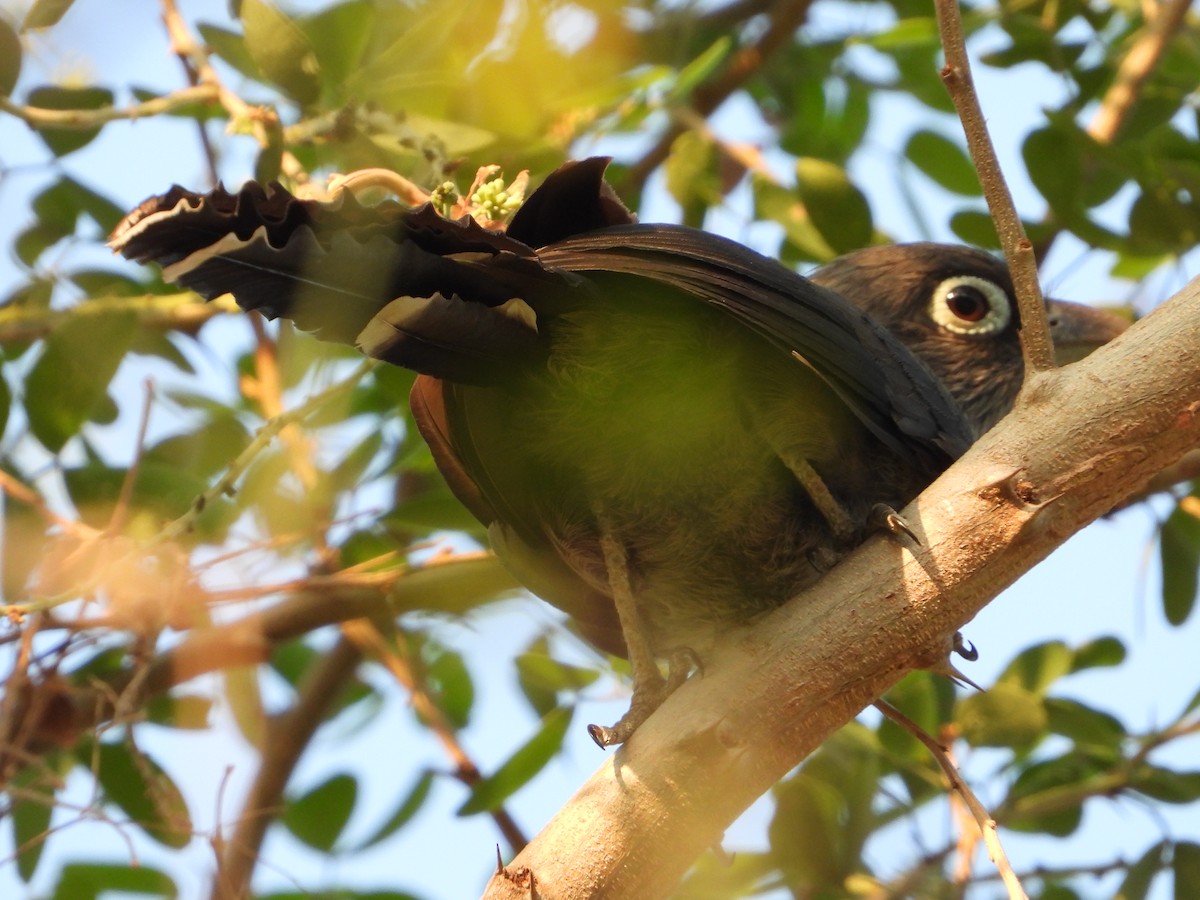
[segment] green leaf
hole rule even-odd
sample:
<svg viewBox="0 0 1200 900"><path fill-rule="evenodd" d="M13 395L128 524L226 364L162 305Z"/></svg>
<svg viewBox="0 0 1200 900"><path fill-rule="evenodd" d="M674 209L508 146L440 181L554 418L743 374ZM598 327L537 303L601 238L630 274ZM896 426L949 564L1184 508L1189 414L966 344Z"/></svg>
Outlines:
<svg viewBox="0 0 1200 900"><path fill-rule="evenodd" d="M144 707L147 720L166 727L187 730L202 730L208 728L213 701L207 697L183 694L179 695L160 694L151 698Z"/></svg>
<svg viewBox="0 0 1200 900"><path fill-rule="evenodd" d="M1021 748L1027 747L1039 740L1044 734L1048 725L1046 709L1039 696L1014 684L1001 681L988 691L964 697L956 706L955 718L964 739L974 746Z"/></svg>
<svg viewBox="0 0 1200 900"><path fill-rule="evenodd" d="M905 147L905 155L919 170L945 189L966 196L980 196L982 190L973 166L965 150L952 140L929 130L919 130L911 136Z"/></svg>
<svg viewBox="0 0 1200 900"><path fill-rule="evenodd" d="M1067 131L1065 127L1050 126L1035 130L1026 137L1022 147L1022 153L1030 178L1056 215L1062 216L1081 205L1080 197L1083 178L1083 162L1079 144L1075 133Z"/></svg>
<svg viewBox="0 0 1200 900"><path fill-rule="evenodd" d="M10 95L18 80L22 62L22 45L18 34L4 18L0 15L0 96L6 97Z"/></svg>
<svg viewBox="0 0 1200 900"><path fill-rule="evenodd" d="M1192 842L1181 842L1175 846L1173 854L1173 866L1175 879L1174 890L1174 900L1193 900L1200 895L1200 845Z"/></svg>
<svg viewBox="0 0 1200 900"><path fill-rule="evenodd" d="M192 822L183 796L171 778L149 756L127 745L102 743L96 745L86 738L75 747L76 757L85 768L96 762L95 774L107 801L112 802L143 828L147 835L166 846L178 849L190 843L193 832Z"/></svg>
<svg viewBox="0 0 1200 900"><path fill-rule="evenodd" d="M1115 749L1126 736L1124 725L1113 716L1072 700L1060 698L1047 698L1044 702L1050 731L1068 737L1077 744L1100 746Z"/></svg>
<svg viewBox="0 0 1200 900"><path fill-rule="evenodd" d="M278 86L290 97L304 106L316 100L320 92L318 77L319 63L308 38L297 24L273 5L262 0L244 0L241 9L241 17L245 33L245 45L248 52L266 78Z"/></svg>
<svg viewBox="0 0 1200 900"><path fill-rule="evenodd" d="M6 428L12 400L11 392L7 380L0 371L0 437L2 437Z"/></svg>
<svg viewBox="0 0 1200 900"><path fill-rule="evenodd" d="M264 75L247 49L245 37L241 34L221 27L201 22L197 27L206 45L222 60L240 74L255 81L261 81Z"/></svg>
<svg viewBox="0 0 1200 900"><path fill-rule="evenodd" d="M112 313L71 316L46 339L45 347L26 382L26 408L32 432L50 452L58 452L84 423L103 410L107 387L132 341L137 328L137 316L131 313Z"/></svg>
<svg viewBox="0 0 1200 900"><path fill-rule="evenodd" d="M1014 659L997 680L1018 686L1033 694L1044 695L1048 689L1056 680L1072 671L1074 655L1063 641L1048 641L1030 647L1024 650Z"/></svg>
<svg viewBox="0 0 1200 900"><path fill-rule="evenodd" d="M22 30L45 28L55 25L73 5L74 0L35 0L26 15L22 23Z"/></svg>
<svg viewBox="0 0 1200 900"><path fill-rule="evenodd" d="M1181 626L1189 617L1195 605L1200 569L1200 519L1193 515L1185 504L1180 503L1163 525L1160 532L1160 557L1162 568L1163 609L1167 619L1172 625Z"/></svg>
<svg viewBox="0 0 1200 900"><path fill-rule="evenodd" d="M172 878L165 873L142 864L135 866L123 866L105 863L69 863L64 866L51 896L51 900L96 900L102 896L107 897L119 892L144 895L161 900L172 900L179 896L178 888Z"/></svg>
<svg viewBox="0 0 1200 900"><path fill-rule="evenodd" d="M1104 636L1088 642L1075 649L1070 670L1073 673L1092 668L1109 667L1114 667L1125 661L1127 653L1124 645L1118 638L1111 636Z"/></svg>
<svg viewBox="0 0 1200 900"><path fill-rule="evenodd" d="M41 764L25 766L11 778L12 787L19 789L10 794L10 813L18 874L22 881L28 883L35 873L45 846L54 806L54 792L47 778L47 767Z"/></svg>
<svg viewBox="0 0 1200 900"><path fill-rule="evenodd" d="M867 245L871 240L873 229L870 208L865 195L851 182L844 169L834 163L810 157L804 157L796 160L797 192L813 225L837 256Z"/></svg>
<svg viewBox="0 0 1200 900"><path fill-rule="evenodd" d="M1184 804L1200 800L1200 772L1180 772L1153 765L1142 765L1132 773L1130 779L1131 788L1163 803Z"/></svg>
<svg viewBox="0 0 1200 900"><path fill-rule="evenodd" d="M349 0L297 21L298 27L304 32L317 58L321 82L336 96L355 73L372 38L377 12L373 0Z"/></svg>
<svg viewBox="0 0 1200 900"><path fill-rule="evenodd" d="M1114 896L1118 900L1144 900L1148 897L1153 881L1164 869L1167 855L1170 845L1164 840L1150 846L1144 854L1128 868L1125 878Z"/></svg>
<svg viewBox="0 0 1200 900"><path fill-rule="evenodd" d="M574 707L560 707L542 718L541 727L535 735L512 755L494 774L481 780L472 790L471 794L458 811L458 815L463 816L498 809L506 799L536 776L560 750L567 729L573 717Z"/></svg>
<svg viewBox="0 0 1200 900"><path fill-rule="evenodd" d="M474 686L462 655L443 646L434 651L433 658L426 663L427 684L441 709L457 727L462 728L468 724L474 699ZM435 646L431 643L426 643L427 652Z"/></svg>
<svg viewBox="0 0 1200 900"><path fill-rule="evenodd" d="M975 210L962 210L952 215L950 223L951 231L960 239L968 244L985 249L1000 249L1000 244L993 221L988 213Z"/></svg>
<svg viewBox="0 0 1200 900"><path fill-rule="evenodd" d="M709 206L721 200L720 183L717 173L717 153L712 141L696 131L691 130L683 132L672 144L670 154L665 163L666 186L671 195L683 208L683 223L699 228L703 223L704 214Z"/></svg>
<svg viewBox="0 0 1200 900"><path fill-rule="evenodd" d="M51 110L80 110L91 111L112 106L114 97L110 89L95 87L68 87L47 86L31 89L26 98L26 103L31 106ZM42 125L36 132L56 156L64 156L85 146L100 133L101 126L86 129L58 128Z"/></svg>
<svg viewBox="0 0 1200 900"><path fill-rule="evenodd" d="M684 99L697 87L705 82L723 63L728 57L734 46L733 37L724 34L680 70L668 95L670 102Z"/></svg>
<svg viewBox="0 0 1200 900"><path fill-rule="evenodd" d="M297 799L290 799L280 819L283 824L297 839L316 850L329 854L352 814L357 798L357 779L347 774L339 774L328 779Z"/></svg>
<svg viewBox="0 0 1200 900"><path fill-rule="evenodd" d="M538 639L531 648L517 658L516 663L519 684L524 695L538 715L546 715L557 706L559 693L565 691L577 691L593 683L599 676L598 671L565 664L548 655L545 639Z"/></svg>
<svg viewBox="0 0 1200 900"><path fill-rule="evenodd" d="M434 778L433 771L426 770L421 773L416 782L405 797L401 801L392 816L361 844L355 848L355 852L359 852L382 842L405 826L418 812L430 794Z"/></svg>

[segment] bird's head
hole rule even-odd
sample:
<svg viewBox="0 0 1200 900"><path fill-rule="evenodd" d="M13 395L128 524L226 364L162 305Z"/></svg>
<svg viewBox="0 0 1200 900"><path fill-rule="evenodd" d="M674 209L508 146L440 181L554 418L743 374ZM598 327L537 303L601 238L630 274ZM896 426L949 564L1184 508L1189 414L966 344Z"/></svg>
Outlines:
<svg viewBox="0 0 1200 900"><path fill-rule="evenodd" d="M928 242L867 248L841 257L813 273L809 278L852 301L888 329L932 369L960 405L977 435L988 430L1011 409L1023 380L1024 366L1018 337L1019 315L1009 274L1004 263L984 251ZM1058 363L1076 361L1122 332L1129 322L1100 309L1064 301L1048 300L1047 314Z"/></svg>

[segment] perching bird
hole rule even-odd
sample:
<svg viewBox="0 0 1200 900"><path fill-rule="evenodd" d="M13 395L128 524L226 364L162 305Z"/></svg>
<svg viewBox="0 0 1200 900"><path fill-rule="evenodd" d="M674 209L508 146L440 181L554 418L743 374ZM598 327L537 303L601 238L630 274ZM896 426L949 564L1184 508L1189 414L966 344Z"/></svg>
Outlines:
<svg viewBox="0 0 1200 900"><path fill-rule="evenodd" d="M894 510L903 507L1012 406L1023 375L1012 287L1004 265L981 251L927 243L869 248L839 259L806 279L739 245L692 228L638 224L602 178L607 160L591 159L562 166L519 209L504 234L391 202L366 208L347 195L332 203L298 200L276 185L200 195L177 187L142 204L119 225L109 242L126 257L161 264L165 277L210 298L231 292L242 307L287 318L321 338L357 344L364 354L421 372L410 397L416 421L452 491L487 527L496 554L527 587L564 611L597 647L631 658L634 672L634 704L618 726L591 731L602 746L625 740L679 678L681 658L701 659L726 628L779 605L815 581ZM1096 347L1122 330L1121 319L1075 304L1051 303L1052 330L1057 344ZM670 686L661 678L656 659L676 658Z"/></svg>

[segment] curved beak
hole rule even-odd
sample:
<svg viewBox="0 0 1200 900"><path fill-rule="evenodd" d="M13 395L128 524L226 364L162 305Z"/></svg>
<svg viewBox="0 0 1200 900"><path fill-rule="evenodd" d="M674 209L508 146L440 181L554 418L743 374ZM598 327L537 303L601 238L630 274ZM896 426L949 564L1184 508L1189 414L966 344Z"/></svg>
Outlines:
<svg viewBox="0 0 1200 900"><path fill-rule="evenodd" d="M1127 329L1131 323L1128 319L1107 310L1061 300L1047 300L1047 313L1057 364L1064 365L1080 360Z"/></svg>

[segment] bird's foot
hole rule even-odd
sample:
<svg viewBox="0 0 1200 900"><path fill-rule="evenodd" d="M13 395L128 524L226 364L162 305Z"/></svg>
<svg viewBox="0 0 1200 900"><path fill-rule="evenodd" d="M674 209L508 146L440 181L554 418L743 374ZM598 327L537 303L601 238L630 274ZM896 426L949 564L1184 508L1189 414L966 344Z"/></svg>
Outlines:
<svg viewBox="0 0 1200 900"><path fill-rule="evenodd" d="M682 648L673 653L669 661L666 679L656 670L639 678L636 672L630 709L613 726L589 725L588 732L597 745L602 749L624 743L657 710L660 705L684 683L692 671L701 669L701 664L695 653L688 649Z"/></svg>
<svg viewBox="0 0 1200 900"><path fill-rule="evenodd" d="M887 504L879 503L874 506L868 516L867 523L868 529L872 531L882 531L896 538L903 536L912 540L916 545L921 546L922 542L909 524L900 514Z"/></svg>

